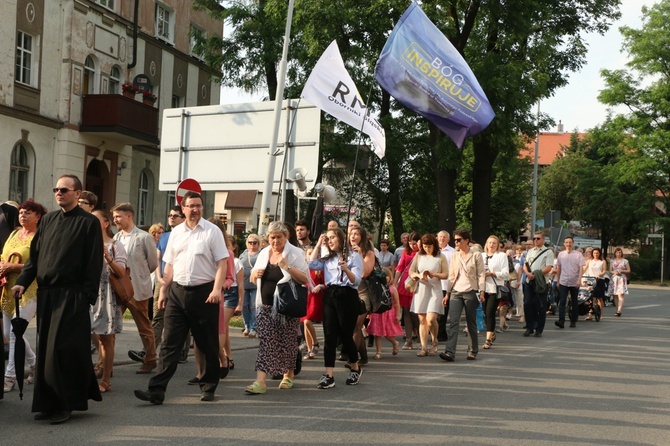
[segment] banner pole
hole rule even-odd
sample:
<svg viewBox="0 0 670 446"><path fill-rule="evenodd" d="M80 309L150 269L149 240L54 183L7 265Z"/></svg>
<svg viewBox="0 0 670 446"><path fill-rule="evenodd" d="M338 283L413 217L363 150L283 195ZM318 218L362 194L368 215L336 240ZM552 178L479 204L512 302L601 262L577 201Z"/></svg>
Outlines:
<svg viewBox="0 0 670 446"><path fill-rule="evenodd" d="M259 235L264 235L269 224L269 216L271 207L272 193L274 181L274 173L277 153L276 152L283 99L287 67L287 56L291 29L294 0L289 0L286 25L284 42L275 102L275 114L274 127L269 152L268 170L264 185L263 200L260 217L258 231Z"/></svg>
<svg viewBox="0 0 670 446"><path fill-rule="evenodd" d="M351 217L351 211L355 181L356 170L359 152L359 148L362 142L363 136L363 130L365 123L365 117L367 114L368 108L370 101L373 85L375 83L372 83L369 90L366 101L365 107L365 111L359 132L359 136L358 140L359 142L356 146L356 151L355 158L352 170L352 176L347 211L347 221L346 225L347 229L345 232L348 232L348 225Z"/></svg>

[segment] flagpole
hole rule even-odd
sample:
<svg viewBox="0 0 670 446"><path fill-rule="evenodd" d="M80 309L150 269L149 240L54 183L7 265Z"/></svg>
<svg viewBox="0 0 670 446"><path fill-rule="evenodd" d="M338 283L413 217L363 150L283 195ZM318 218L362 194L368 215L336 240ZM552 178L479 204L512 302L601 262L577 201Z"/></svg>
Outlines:
<svg viewBox="0 0 670 446"><path fill-rule="evenodd" d="M356 145L356 153L352 171L352 176L350 190L350 194L348 202L347 213L347 221L346 225L347 229L350 220L353 197L355 178L357 163L359 152L359 148L362 142L363 138L363 131L365 124L365 118L367 114L369 104L373 86L372 82L367 96L363 118L359 132L359 144Z"/></svg>
<svg viewBox="0 0 670 446"><path fill-rule="evenodd" d="M277 155L276 151L281 114L283 99L287 66L287 56L291 29L294 0L289 0L284 42L276 95L275 114L274 126L269 154L268 170L264 185L263 202L261 209L258 232L261 235L265 234L269 223L269 216L271 207L272 193L274 181L274 173Z"/></svg>

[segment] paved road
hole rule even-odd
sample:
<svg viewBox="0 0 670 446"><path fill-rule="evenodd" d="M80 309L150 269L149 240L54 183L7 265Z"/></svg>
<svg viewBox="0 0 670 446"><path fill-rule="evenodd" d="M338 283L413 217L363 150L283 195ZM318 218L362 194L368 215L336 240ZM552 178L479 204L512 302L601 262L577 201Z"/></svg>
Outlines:
<svg viewBox="0 0 670 446"><path fill-rule="evenodd" d="M32 390L29 385L23 402L14 391L0 402L0 441L2 445L31 444L69 445L88 444L372 444L405 445L428 444L470 445L670 445L670 292L658 289L632 289L622 318L613 318L614 308L607 307L601 323L581 321L575 329L554 327L551 316L543 338L522 338L522 327L514 321L511 331L499 335L493 349L480 352L477 361L465 361L464 341L459 346L456 363L446 363L435 357L417 358L414 352L403 352L397 357L390 356L390 345L384 346L385 357L366 366L360 386L344 386L345 368L336 370L336 388L324 391L315 388L322 371L322 356L306 363L292 390L269 389L265 396L246 396L242 388L253 380L255 355L254 342L240 337L237 329L233 345L243 349L235 351L236 367L217 389L217 401L200 403L197 389L184 383L195 373L192 360L181 366L170 385L164 406L152 406L135 399L131 390L146 387L147 377L135 375L136 365L117 365L112 383L114 389L99 403L92 402L89 412L77 412L67 424L56 426L33 421L30 409ZM130 330L120 336L119 344L139 344L135 333ZM119 356L125 355L125 347L120 347Z"/></svg>

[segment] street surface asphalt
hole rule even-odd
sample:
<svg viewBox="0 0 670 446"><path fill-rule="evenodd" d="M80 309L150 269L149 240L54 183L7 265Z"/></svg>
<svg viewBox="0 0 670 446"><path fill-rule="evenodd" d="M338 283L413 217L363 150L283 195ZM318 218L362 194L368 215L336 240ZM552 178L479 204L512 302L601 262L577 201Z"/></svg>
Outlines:
<svg viewBox="0 0 670 446"><path fill-rule="evenodd" d="M491 350L480 349L477 361L465 361L466 338L461 334L455 363L447 363L436 357L416 358L416 351L402 351L394 357L389 343L385 341L382 360L369 360L358 386L345 386L346 370L338 362L335 375L336 387L321 391L315 387L323 371L322 353L305 363L291 390L277 390L278 381L269 381L267 395L246 396L243 389L255 379L254 365L257 341L242 337L239 329L232 327L235 368L219 385L215 402L200 402L198 387L185 384L196 373L192 355L179 369L169 385L163 406L155 406L135 399L133 389L146 389L149 376L134 374L139 364L128 361L126 351L141 345L132 321L126 321L124 332L118 336L112 391L104 395L101 403L91 402L88 412L75 412L70 422L55 426L34 420L31 413L32 385L26 385L23 402L15 390L0 400L0 445L45 445L278 444L333 445L337 444L382 445L670 445L670 291L664 288L634 287L627 298L622 318L614 317L614 307L606 307L602 322L580 320L575 328L560 329L554 326L555 316L549 316L543 338L522 337L523 328L514 318L509 331L500 335ZM34 344L34 321L27 334Z"/></svg>

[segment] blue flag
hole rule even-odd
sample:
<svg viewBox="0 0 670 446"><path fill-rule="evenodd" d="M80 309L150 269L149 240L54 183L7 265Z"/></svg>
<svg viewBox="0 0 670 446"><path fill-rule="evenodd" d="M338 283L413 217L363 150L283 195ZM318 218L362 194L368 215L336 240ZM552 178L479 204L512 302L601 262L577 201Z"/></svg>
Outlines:
<svg viewBox="0 0 670 446"><path fill-rule="evenodd" d="M486 96L470 68L460 54L451 43L428 18L417 4L413 2L400 19L383 48L375 69L375 79L389 94L406 106L432 122L454 141L459 148L463 145L465 138L477 134L486 128L494 117L494 113Z"/></svg>

